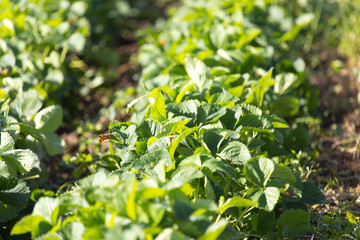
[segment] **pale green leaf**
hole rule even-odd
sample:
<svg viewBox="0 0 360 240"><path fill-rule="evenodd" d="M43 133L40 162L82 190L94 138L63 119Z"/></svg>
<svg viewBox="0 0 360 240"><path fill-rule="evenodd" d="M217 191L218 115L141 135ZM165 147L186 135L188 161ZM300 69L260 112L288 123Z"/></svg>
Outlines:
<svg viewBox="0 0 360 240"><path fill-rule="evenodd" d="M36 115L34 119L35 125L36 128L47 132L52 132L58 129L62 122L63 114L62 107L59 105L53 105L43 109L39 112Z"/></svg>
<svg viewBox="0 0 360 240"><path fill-rule="evenodd" d="M229 223L229 222L224 219L221 219L217 222L213 223L206 229L205 234L200 237L199 240L214 240L218 239L221 234Z"/></svg>
<svg viewBox="0 0 360 240"><path fill-rule="evenodd" d="M191 80L192 80L196 83L200 90L201 93L206 80L206 65L200 60L196 58L194 58L189 55L188 54L185 58L185 69L189 76Z"/></svg>
<svg viewBox="0 0 360 240"><path fill-rule="evenodd" d="M155 121L161 123L165 122L167 118L167 115L165 107L165 102L164 98L161 93L158 93L157 97L153 105L151 106L150 111L150 115L154 120Z"/></svg>
<svg viewBox="0 0 360 240"><path fill-rule="evenodd" d="M222 158L222 159L229 160L235 163L240 164L245 164L251 157L250 153L247 147L243 144L237 141L233 141L226 145L225 147L221 149L220 153L218 153L218 156Z"/></svg>
<svg viewBox="0 0 360 240"><path fill-rule="evenodd" d="M260 187L264 187L272 174L274 170L274 164L271 159L263 158L258 158L260 159L255 159L249 160L245 166L244 172L247 179L253 183Z"/></svg>
<svg viewBox="0 0 360 240"><path fill-rule="evenodd" d="M250 200L238 197L232 197L234 198L227 199L225 203L218 208L218 213L222 214L228 209L232 207L241 207L239 208L246 207L251 207L259 205L257 204L259 203Z"/></svg>

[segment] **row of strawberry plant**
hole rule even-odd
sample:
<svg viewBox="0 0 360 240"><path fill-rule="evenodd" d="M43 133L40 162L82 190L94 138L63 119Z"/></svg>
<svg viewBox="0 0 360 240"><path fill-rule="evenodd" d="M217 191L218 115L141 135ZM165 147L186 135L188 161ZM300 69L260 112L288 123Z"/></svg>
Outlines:
<svg viewBox="0 0 360 240"><path fill-rule="evenodd" d="M146 45L138 58L152 60L145 63L142 82L146 89L144 96L136 99L131 105L135 106L134 121L121 123L116 121L110 124L110 154L102 156L96 164L99 172L78 182L68 191L56 198L42 198L37 202L31 215L24 217L12 230L13 234L31 233L34 238L49 239L111 239L121 236L129 238L152 239L185 238L222 239L251 237L288 238L300 237L310 230L310 216L307 210L309 205L324 203L324 197L313 183L302 181L300 174L283 163L295 147L287 139L295 138L282 129L288 128L286 121L272 113L273 111L283 117L295 116L300 107L299 85L304 86L302 71L281 57L272 59L262 58L263 51L261 40L274 33L265 29L249 37L244 31L237 32L241 26L254 26L248 22L264 8L251 2L238 4L228 1L203 1L195 4L190 3L178 9L179 13L199 13L184 19L199 21L199 26L205 26L212 31L197 31L192 21L189 25L190 31L178 34L175 42L169 42L169 49L162 53L158 48L167 44L161 37L156 45ZM282 45L296 35L305 24L301 21L275 42ZM223 31L232 33L225 40L218 39ZM147 78L148 69L154 70L153 76ZM183 15L180 19L169 19L183 24ZM282 98L283 105L273 103ZM270 69L273 65L273 61L280 64L274 66L275 71ZM288 110L278 110L290 104ZM204 12L212 15L203 19ZM263 10L261 17L269 13ZM242 37L247 38L236 45ZM206 35L197 38L198 33ZM239 22L229 22L235 18ZM240 18L243 12L245 20ZM161 34L166 34L167 28Z"/></svg>
<svg viewBox="0 0 360 240"><path fill-rule="evenodd" d="M138 124L113 122L110 126L110 140L113 144L112 154L103 157L102 167L112 171L111 175L101 171L95 175L82 180L71 190L56 199L42 199L36 204L32 214L22 219L13 229L13 235L31 232L34 237L63 239L74 233L72 229L78 228L82 230L76 238L91 239L93 235L104 240L115 236L131 234L142 239L156 237L183 236L208 239L254 236L299 237L310 231L310 217L306 210L308 205L324 203L324 198L315 185L309 182L304 182L288 167L264 156L261 147L264 143L263 139L271 137L281 146L283 137L277 129L288 127L284 120L272 114L268 115L258 108L247 104L216 85L209 78L207 87L203 89L198 79L205 78L205 65L199 60L186 56L186 71L190 77L188 86L180 88L160 87L153 90L148 96L154 100L145 118ZM200 65L202 70L194 72L195 67ZM51 211L41 211L51 206ZM270 78L270 74L264 76Z"/></svg>
<svg viewBox="0 0 360 240"><path fill-rule="evenodd" d="M100 65L96 61L101 61L109 50L116 47L115 41L130 28L112 20L128 17L135 17L144 12L143 8L149 4L141 0L129 2L124 0L117 3L108 1L108 5L102 5L102 14L97 10L100 4L96 1L74 1L66 0L55 2L47 0L28 1L4 0L0 2L0 107L1 120L0 124L1 136L0 162L1 192L0 202L2 215L0 219L1 236L5 237L17 218L17 214L30 204L30 189L47 186L48 172L43 160L50 157L63 153L64 147L63 141L56 132L62 123L64 115L68 120L70 113L74 118L79 98L88 96L91 90L115 77L107 69L115 68L121 60L117 55L115 61L105 63ZM107 27L111 26L123 27L116 35L110 35ZM99 21L105 11L110 14L106 21ZM95 66L98 71L94 71Z"/></svg>

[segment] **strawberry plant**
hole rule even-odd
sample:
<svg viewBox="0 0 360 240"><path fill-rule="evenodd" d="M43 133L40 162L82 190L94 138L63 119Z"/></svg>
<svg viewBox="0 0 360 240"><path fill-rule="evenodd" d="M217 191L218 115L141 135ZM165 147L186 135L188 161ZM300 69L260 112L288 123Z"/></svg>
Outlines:
<svg viewBox="0 0 360 240"><path fill-rule="evenodd" d="M27 203L30 197L30 190L25 181L26 178L30 178L40 172L40 163L39 159L35 153L28 149L15 149L15 145L19 139L26 137L28 135L41 139L42 137L38 131L30 126L22 123L13 122L11 118L7 115L9 100L4 96L4 91L0 90L0 107L1 111L0 120L0 213L0 225L2 229L9 230L15 222L20 217L19 212L23 210L27 207Z"/></svg>

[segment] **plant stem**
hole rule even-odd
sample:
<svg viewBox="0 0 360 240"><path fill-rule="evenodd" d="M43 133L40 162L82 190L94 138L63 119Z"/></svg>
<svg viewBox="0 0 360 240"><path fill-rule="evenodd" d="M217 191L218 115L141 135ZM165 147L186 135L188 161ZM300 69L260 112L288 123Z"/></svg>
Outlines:
<svg viewBox="0 0 360 240"><path fill-rule="evenodd" d="M221 216L221 213L219 213L216 219L215 223L216 223L220 220Z"/></svg>
<svg viewBox="0 0 360 240"><path fill-rule="evenodd" d="M245 209L242 213L237 219L235 223L235 225L242 219L244 215L253 209L255 207L251 206L253 207L249 207Z"/></svg>

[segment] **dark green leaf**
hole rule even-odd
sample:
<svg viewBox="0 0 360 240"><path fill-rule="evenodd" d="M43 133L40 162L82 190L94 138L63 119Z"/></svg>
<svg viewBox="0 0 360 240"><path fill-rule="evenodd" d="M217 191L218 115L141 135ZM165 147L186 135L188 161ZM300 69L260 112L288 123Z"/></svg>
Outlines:
<svg viewBox="0 0 360 240"><path fill-rule="evenodd" d="M0 193L0 202L10 205L15 208L16 211L20 210L26 206L26 203L30 196L30 192L28 187L27 187L25 182L21 181L17 181L19 182L14 186L5 190L1 190Z"/></svg>
<svg viewBox="0 0 360 240"><path fill-rule="evenodd" d="M321 192L317 186L310 182L304 182L303 185L303 192L302 199L304 203L313 205L316 204L326 204L326 200L325 197L322 192Z"/></svg>
<svg viewBox="0 0 360 240"><path fill-rule="evenodd" d="M215 131L211 130L202 135L202 139L205 147L214 155L218 152L218 148L219 148L225 133L223 132Z"/></svg>
<svg viewBox="0 0 360 240"><path fill-rule="evenodd" d="M291 209L284 212L279 218L277 222L276 229L279 235L284 238L300 238L310 230L310 217L308 213L302 210L295 210Z"/></svg>
<svg viewBox="0 0 360 240"><path fill-rule="evenodd" d="M37 129L27 124L21 123L13 123L19 125L20 127L21 134L22 133L28 134L30 135L36 139L36 140L41 141L43 140L43 138L41 134L41 133L42 132Z"/></svg>
<svg viewBox="0 0 360 240"><path fill-rule="evenodd" d="M240 117L239 122L238 120L237 126L241 126L241 132L245 131L264 132L270 132L270 130L272 127L271 123L267 121L268 120L264 117L262 117L254 115L247 115Z"/></svg>
<svg viewBox="0 0 360 240"><path fill-rule="evenodd" d="M0 218L0 223L3 223L8 221L13 218L17 216L15 208L9 205L5 204L0 201L0 213L1 211Z"/></svg>
<svg viewBox="0 0 360 240"><path fill-rule="evenodd" d="M275 223L275 212L273 211L270 212L262 210L258 210L260 211L256 214L255 220L253 222L253 228L258 234L262 235L266 235L273 227Z"/></svg>
<svg viewBox="0 0 360 240"><path fill-rule="evenodd" d="M283 180L288 182L292 184L295 184L296 182L296 178L295 174L291 171L291 169L282 164L275 164L275 167L273 172L271 176L271 178Z"/></svg>

